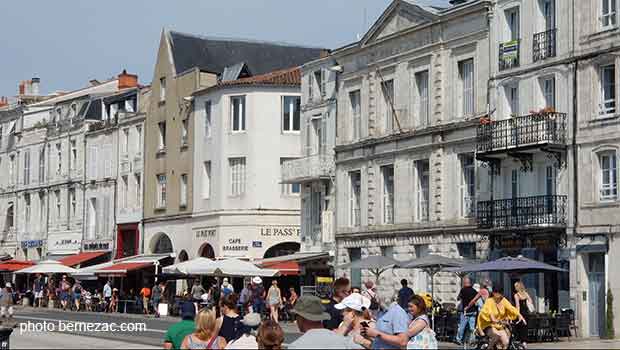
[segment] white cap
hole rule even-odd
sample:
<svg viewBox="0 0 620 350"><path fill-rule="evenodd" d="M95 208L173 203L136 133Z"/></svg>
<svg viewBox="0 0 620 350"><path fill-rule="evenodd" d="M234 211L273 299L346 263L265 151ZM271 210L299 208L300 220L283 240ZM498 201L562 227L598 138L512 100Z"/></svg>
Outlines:
<svg viewBox="0 0 620 350"><path fill-rule="evenodd" d="M353 293L348 296L342 300L339 304L334 305L335 308L339 310L343 310L347 308L357 311L363 311L369 308L371 304L371 300L368 298L358 293Z"/></svg>
<svg viewBox="0 0 620 350"><path fill-rule="evenodd" d="M257 276L253 278L252 281L255 284L260 284L262 283L262 279L259 277Z"/></svg>
<svg viewBox="0 0 620 350"><path fill-rule="evenodd" d="M228 278L224 278L223 281L223 283L228 283L229 279L228 281Z"/></svg>
<svg viewBox="0 0 620 350"><path fill-rule="evenodd" d="M8 288L11 288L11 283L9 282L7 282L5 286Z"/></svg>

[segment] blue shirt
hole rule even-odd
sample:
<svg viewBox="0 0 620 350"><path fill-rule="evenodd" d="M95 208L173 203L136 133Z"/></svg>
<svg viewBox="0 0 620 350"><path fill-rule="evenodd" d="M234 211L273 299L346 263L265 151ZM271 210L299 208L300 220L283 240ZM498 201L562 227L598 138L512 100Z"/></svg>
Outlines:
<svg viewBox="0 0 620 350"><path fill-rule="evenodd" d="M394 302L389 308L377 321L376 328L380 332L392 335L403 333L408 331L409 324L411 320L407 312L399 305ZM385 342L379 337L376 337L372 344L372 349L399 349L399 347Z"/></svg>
<svg viewBox="0 0 620 350"><path fill-rule="evenodd" d="M414 294L413 290L408 287L404 287L399 290L398 295L398 302L401 307L405 309L407 309L409 301Z"/></svg>

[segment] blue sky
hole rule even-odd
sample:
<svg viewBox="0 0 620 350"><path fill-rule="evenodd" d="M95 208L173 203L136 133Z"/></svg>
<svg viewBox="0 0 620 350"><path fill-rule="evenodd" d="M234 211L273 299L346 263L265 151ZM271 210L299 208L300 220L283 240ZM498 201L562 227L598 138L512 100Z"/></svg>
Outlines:
<svg viewBox="0 0 620 350"><path fill-rule="evenodd" d="M71 90L85 86L90 79L108 79L123 70L138 74L141 83L148 84L152 78L154 61L162 27L197 34L289 42L329 48L333 48L355 41L358 34L363 34L392 0L110 0L102 1L80 0L6 0L0 14L0 96L15 96L19 81L36 76L41 77L41 91L45 93L61 90ZM424 4L446 5L447 0L418 0Z"/></svg>

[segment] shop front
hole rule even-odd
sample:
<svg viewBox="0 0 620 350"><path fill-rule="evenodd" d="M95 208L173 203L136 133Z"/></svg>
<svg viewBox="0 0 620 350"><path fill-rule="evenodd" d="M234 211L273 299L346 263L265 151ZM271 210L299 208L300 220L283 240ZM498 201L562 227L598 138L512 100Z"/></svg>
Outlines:
<svg viewBox="0 0 620 350"><path fill-rule="evenodd" d="M136 256L139 252L139 242L140 232L138 223L131 223L127 224L119 224L117 227L117 244L115 258L118 259L131 256Z"/></svg>

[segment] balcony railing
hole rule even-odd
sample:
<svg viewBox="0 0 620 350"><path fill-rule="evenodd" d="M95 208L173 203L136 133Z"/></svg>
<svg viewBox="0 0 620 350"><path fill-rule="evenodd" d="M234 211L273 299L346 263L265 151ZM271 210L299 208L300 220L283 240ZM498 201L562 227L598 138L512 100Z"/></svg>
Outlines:
<svg viewBox="0 0 620 350"><path fill-rule="evenodd" d="M546 31L534 34L533 41L533 61L536 62L547 58L556 56L556 37L557 29L554 28Z"/></svg>
<svg viewBox="0 0 620 350"><path fill-rule="evenodd" d="M520 55L519 51L520 45L520 40L516 39L499 45L499 69L500 71L517 67L519 67L519 61Z"/></svg>
<svg viewBox="0 0 620 350"><path fill-rule="evenodd" d="M282 183L295 183L317 179L333 177L335 173L335 162L332 155L319 154L284 162L282 166Z"/></svg>
<svg viewBox="0 0 620 350"><path fill-rule="evenodd" d="M480 201L477 205L477 212L478 224L480 228L489 229L494 229L524 227L535 227L560 226L566 225L567 203L567 196L550 195L548 196L520 197L518 198L487 201Z"/></svg>
<svg viewBox="0 0 620 350"><path fill-rule="evenodd" d="M477 150L481 153L502 150L515 149L528 146L553 144L558 145L563 145L566 143L567 121L567 115L564 113L550 112L545 112L496 121L488 121L479 125L477 132Z"/></svg>

